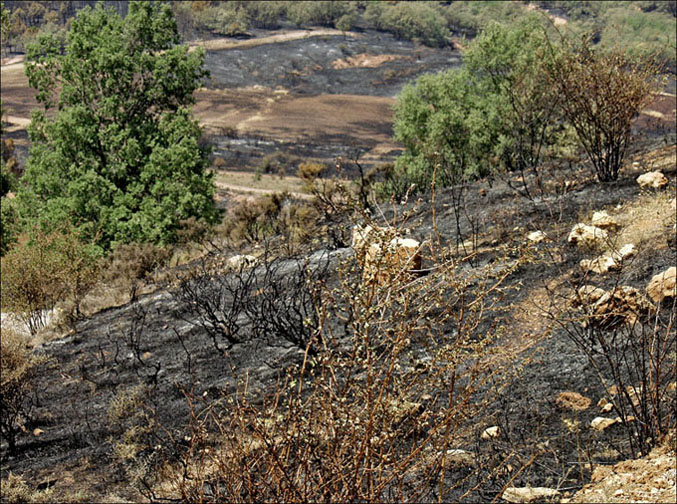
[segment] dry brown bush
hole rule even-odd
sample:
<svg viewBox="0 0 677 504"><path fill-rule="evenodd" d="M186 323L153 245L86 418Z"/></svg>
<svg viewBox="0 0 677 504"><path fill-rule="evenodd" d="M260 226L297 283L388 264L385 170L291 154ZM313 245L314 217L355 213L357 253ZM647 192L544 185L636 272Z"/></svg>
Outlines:
<svg viewBox="0 0 677 504"><path fill-rule="evenodd" d="M425 501L463 498L503 466L499 460L486 471L470 465L459 469L450 449L472 450L482 412L514 376L508 359L494 344L504 331L499 303L505 292L504 283L517 266L494 265L474 273L462 273L459 264L449 259L449 251L431 249L432 273L416 280L393 273L391 283L363 282L359 264L353 258L338 266L339 285L314 282L311 291L314 316L299 322L308 328L303 364L287 369L275 387L260 395L249 389L245 380L237 393L215 402L188 394L193 414L189 433L190 447L182 454L180 464L165 466L163 481L154 486L152 498L178 498L185 502L243 501L310 502L321 501ZM461 471L463 476L452 479L450 471Z"/></svg>
<svg viewBox="0 0 677 504"><path fill-rule="evenodd" d="M304 202L294 202L287 193L276 193L260 197L253 201L243 201L233 208L225 218L222 224L217 230L217 235L225 237L228 244L234 247L240 247L244 245L256 245L269 240L277 235L282 248L287 254L293 254L303 245L318 235L317 231L319 215L314 206Z"/></svg>
<svg viewBox="0 0 677 504"><path fill-rule="evenodd" d="M0 355L0 433L4 441L8 443L9 452L13 454L17 451L16 441L21 432L25 431L25 423L29 420L33 404L33 391L35 387L35 380L39 370L39 366L45 362L44 358L33 355L27 346L27 341L19 335L8 329L2 329L0 333L1 348Z"/></svg>
<svg viewBox="0 0 677 504"><path fill-rule="evenodd" d="M2 258L2 307L16 314L24 321L32 336L45 326L48 311L54 308L55 304L60 301L68 301L73 313L66 314L66 318L75 321L80 317L80 305L85 295L98 280L99 260L94 249L81 242L78 235L73 229L66 229L47 233L38 230L33 232L31 240L24 241Z"/></svg>
<svg viewBox="0 0 677 504"><path fill-rule="evenodd" d="M546 67L546 77L559 98L557 105L573 128L580 144L586 153L600 182L606 182L616 180L630 142L631 122L660 90L656 80L662 66L653 58L634 59L619 47L607 52L593 47L591 37L587 36L579 44L562 37L564 48Z"/></svg>

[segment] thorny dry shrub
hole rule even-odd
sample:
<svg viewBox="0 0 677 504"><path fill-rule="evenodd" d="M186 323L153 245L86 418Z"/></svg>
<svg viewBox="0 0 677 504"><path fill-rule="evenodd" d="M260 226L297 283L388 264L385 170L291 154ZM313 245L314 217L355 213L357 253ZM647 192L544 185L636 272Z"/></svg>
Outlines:
<svg viewBox="0 0 677 504"><path fill-rule="evenodd" d="M88 313L93 313L106 307L122 304L134 300L139 292L148 281L151 274L164 265L169 259L171 255L170 249L147 243L118 244L108 256L102 270L100 277L101 282L86 300L85 307Z"/></svg>
<svg viewBox="0 0 677 504"><path fill-rule="evenodd" d="M476 440L479 416L513 377L513 371L494 343L503 334L501 300L506 290L504 283L520 262L492 264L473 273L466 272L444 251L429 251L434 267L426 277L414 278L394 272L388 285L362 280L361 268L353 258L338 266L338 285L323 284L312 291L312 305L315 315L302 322L311 331L302 364L284 371L274 388L261 396L250 391L245 380L237 393L214 402L188 394L192 414L189 449L184 452L179 463L165 466L162 481L153 488L152 498L178 498L187 502L256 501L297 502L334 501L424 501L458 499L473 492L500 468L500 462L487 469L478 466L469 449Z"/></svg>
<svg viewBox="0 0 677 504"><path fill-rule="evenodd" d="M295 253L301 246L309 242L316 234L318 212L313 206L302 202L294 202L288 194L280 194L277 193L263 196L253 201L242 201L230 211L217 231L218 235L225 237L228 244L238 247L244 244L255 245L268 240L277 235L286 254Z"/></svg>
<svg viewBox="0 0 677 504"><path fill-rule="evenodd" d="M18 436L26 430L25 424L29 421L34 401L35 382L41 365L45 362L44 358L33 355L27 347L25 339L9 329L2 329L0 339L1 343L0 360L0 432L3 441L8 443L9 452L15 454L17 448L16 444Z"/></svg>
<svg viewBox="0 0 677 504"><path fill-rule="evenodd" d="M620 286L615 286L610 292L609 312L601 316L598 301L582 294L580 290L569 293L568 300L559 299L558 306L550 312L555 323L564 330L577 349L585 354L606 394L606 399L613 404L613 410L620 419L627 433L627 445L620 451L635 458L648 453L652 446L677 425L677 402L674 385L677 375L677 328L675 324L676 305L674 300L654 309L644 310L632 304L627 305L623 297L624 292ZM558 299L559 295L552 291L553 298Z"/></svg>

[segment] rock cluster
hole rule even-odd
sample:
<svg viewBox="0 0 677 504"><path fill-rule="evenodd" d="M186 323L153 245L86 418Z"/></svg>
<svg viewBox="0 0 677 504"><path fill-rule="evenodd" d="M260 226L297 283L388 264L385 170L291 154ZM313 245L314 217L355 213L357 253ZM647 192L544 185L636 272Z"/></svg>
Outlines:
<svg viewBox="0 0 677 504"><path fill-rule="evenodd" d="M591 326L603 329L610 329L623 324L634 324L639 319L651 313L654 308L652 304L638 289L627 286L619 286L609 291L590 285L581 286L572 300L572 304L582 308L587 316L583 327Z"/></svg>
<svg viewBox="0 0 677 504"><path fill-rule="evenodd" d="M227 268L234 271L240 271L257 265L257 261L256 257L249 255L236 255L229 258L226 263Z"/></svg>
<svg viewBox="0 0 677 504"><path fill-rule="evenodd" d="M501 496L503 500L512 503L520 503L543 502L558 500L560 493L558 490L544 487L508 487L503 492Z"/></svg>
<svg viewBox="0 0 677 504"><path fill-rule="evenodd" d="M634 245L635 244L626 244L620 250L615 251L608 255L603 255L591 260L589 259L584 259L580 261L581 268L586 272L593 272L599 274L604 274L610 271L616 271L621 269L623 262L633 257L638 253Z"/></svg>
<svg viewBox="0 0 677 504"><path fill-rule="evenodd" d="M410 278L418 273L422 267L421 245L419 241L409 238L395 237L388 239L386 231L369 225L365 227L355 226L352 233L352 247L356 254L358 261L363 267L363 281L374 281L380 285L384 285L395 279Z"/></svg>

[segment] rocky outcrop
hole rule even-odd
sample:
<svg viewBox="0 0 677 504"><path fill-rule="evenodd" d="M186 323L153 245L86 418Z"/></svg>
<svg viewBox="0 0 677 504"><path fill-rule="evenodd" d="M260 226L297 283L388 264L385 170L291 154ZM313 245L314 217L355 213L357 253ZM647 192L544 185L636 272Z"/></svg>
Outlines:
<svg viewBox="0 0 677 504"><path fill-rule="evenodd" d="M671 267L665 271L652 277L646 289L648 295L654 302L659 303L668 298L674 298L677 294L676 275L677 277L677 268Z"/></svg>
<svg viewBox="0 0 677 504"><path fill-rule="evenodd" d="M227 260L227 266L229 270L240 271L254 266L258 263L256 257L249 255L235 255Z"/></svg>
<svg viewBox="0 0 677 504"><path fill-rule="evenodd" d="M602 417L596 417L591 421L590 426L594 429L598 431L602 431L612 426L619 422L618 418L614 419Z"/></svg>
<svg viewBox="0 0 677 504"><path fill-rule="evenodd" d="M654 171L652 172L648 172L641 175L636 179L641 188L647 188L660 189L668 184L668 179L664 176L662 172L658 171Z"/></svg>
<svg viewBox="0 0 677 504"><path fill-rule="evenodd" d="M618 503L641 502L673 502L677 493L677 474L675 470L677 463L674 450L671 449L669 442L664 445L655 448L646 456L639 459L622 461L613 466L605 465L600 465L594 468L591 478L591 483L586 485L573 496L568 502L577 503Z"/></svg>
<svg viewBox="0 0 677 504"><path fill-rule="evenodd" d="M599 274L605 274L611 271L620 270L620 263L610 256L604 255L593 259L584 259L580 261L580 267L585 272L591 272Z"/></svg>
<svg viewBox="0 0 677 504"><path fill-rule="evenodd" d="M604 329L611 329L622 324L633 324L643 317L649 314L654 308L652 304L638 289L627 286L620 286L608 291L593 286L587 285L579 288L572 301L573 305L582 308L586 315L586 319L583 323L584 327L592 326Z"/></svg>
<svg viewBox="0 0 677 504"><path fill-rule="evenodd" d="M450 449L446 451L445 460L452 465L460 467L474 467L476 464L476 460L474 454L468 451L461 449Z"/></svg>
<svg viewBox="0 0 677 504"><path fill-rule="evenodd" d="M500 436L501 432L501 430L499 426L493 426L484 430L481 435L481 439L484 440L488 440L496 438Z"/></svg>
<svg viewBox="0 0 677 504"><path fill-rule="evenodd" d="M587 225L583 223L578 223L572 228L567 241L571 244L575 244L579 246L585 246L591 248L600 248L605 244L608 239L608 232L598 227Z"/></svg>
<svg viewBox="0 0 677 504"><path fill-rule="evenodd" d="M362 266L366 252L366 251L374 237L381 230L371 225L362 226L358 224L352 227L351 246L355 253L358 261Z"/></svg>
<svg viewBox="0 0 677 504"><path fill-rule="evenodd" d="M532 242L535 243L539 243L545 240L547 236L543 231L538 230L532 232L527 235L527 239Z"/></svg>
<svg viewBox="0 0 677 504"><path fill-rule="evenodd" d="M556 399L556 404L562 408L577 411L582 411L588 409L593 401L577 392L566 391L559 394Z"/></svg>

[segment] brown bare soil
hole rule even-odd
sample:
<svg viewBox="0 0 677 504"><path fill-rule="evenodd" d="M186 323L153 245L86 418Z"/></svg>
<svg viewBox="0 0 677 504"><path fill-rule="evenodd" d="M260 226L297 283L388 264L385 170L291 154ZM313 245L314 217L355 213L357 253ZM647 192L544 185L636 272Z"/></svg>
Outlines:
<svg viewBox="0 0 677 504"><path fill-rule="evenodd" d="M394 61L404 57L400 55L389 55L385 54L377 55L371 55L366 53L362 53L354 56L343 59L334 60L331 66L335 69L339 69L356 67L371 68L376 68L387 62Z"/></svg>

